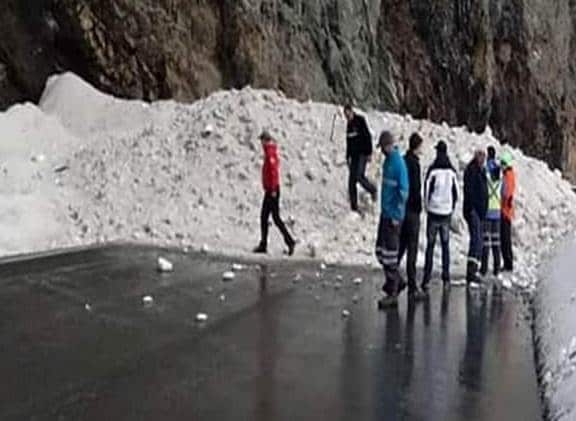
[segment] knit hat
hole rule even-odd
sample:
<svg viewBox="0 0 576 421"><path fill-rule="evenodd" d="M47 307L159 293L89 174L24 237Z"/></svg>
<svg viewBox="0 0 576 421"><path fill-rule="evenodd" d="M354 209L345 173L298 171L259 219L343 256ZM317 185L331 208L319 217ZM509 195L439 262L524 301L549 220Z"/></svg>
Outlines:
<svg viewBox="0 0 576 421"><path fill-rule="evenodd" d="M380 147L385 147L391 145L395 143L393 135L389 132L387 131L383 131L380 136L379 138L378 145Z"/></svg>

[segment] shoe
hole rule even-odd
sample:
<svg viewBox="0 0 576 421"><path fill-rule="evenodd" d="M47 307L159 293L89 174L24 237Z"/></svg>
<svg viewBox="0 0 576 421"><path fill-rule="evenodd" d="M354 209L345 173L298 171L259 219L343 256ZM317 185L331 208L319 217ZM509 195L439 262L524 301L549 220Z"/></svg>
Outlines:
<svg viewBox="0 0 576 421"><path fill-rule="evenodd" d="M384 310L392 308L397 308L398 306L398 301L397 296L393 296L389 295L378 300L378 309L380 310Z"/></svg>
<svg viewBox="0 0 576 421"><path fill-rule="evenodd" d="M408 293L409 300L410 299L416 301L416 302L425 300L428 296L427 292L425 292L421 290L416 287L417 288L410 289Z"/></svg>
<svg viewBox="0 0 576 421"><path fill-rule="evenodd" d="M295 241L292 241L288 243L288 249L286 254L289 256L292 256L294 254L295 244L296 244Z"/></svg>
<svg viewBox="0 0 576 421"><path fill-rule="evenodd" d="M429 283L427 282L421 284L420 290L427 294L429 293L430 287Z"/></svg>
<svg viewBox="0 0 576 421"><path fill-rule="evenodd" d="M253 249L253 252L259 254L265 254L267 253L267 249L264 245L260 244L260 245Z"/></svg>
<svg viewBox="0 0 576 421"><path fill-rule="evenodd" d="M478 272L478 264L474 262L470 261L469 261L467 265L466 277L466 281L468 285L473 284L480 284L482 281L482 279L478 277L477 270Z"/></svg>

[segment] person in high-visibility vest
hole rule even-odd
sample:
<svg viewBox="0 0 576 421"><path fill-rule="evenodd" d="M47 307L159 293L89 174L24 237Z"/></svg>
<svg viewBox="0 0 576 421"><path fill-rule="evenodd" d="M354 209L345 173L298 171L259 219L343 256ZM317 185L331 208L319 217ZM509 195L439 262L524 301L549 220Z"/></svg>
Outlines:
<svg viewBox="0 0 576 421"><path fill-rule="evenodd" d="M488 200L488 209L483 224L483 246L480 273L484 277L488 271L488 262L490 250L492 250L493 260L493 272L494 276L498 276L500 271L501 258L500 241L500 226L502 206L502 182L501 169L496 159L496 153L493 147L488 147L487 174Z"/></svg>
<svg viewBox="0 0 576 421"><path fill-rule="evenodd" d="M502 218L501 223L501 239L503 263L503 271L513 271L513 262L512 235L512 222L515 215L514 202L516 186L516 176L512 165L513 161L512 155L508 152L504 152L500 158L501 166L503 170Z"/></svg>

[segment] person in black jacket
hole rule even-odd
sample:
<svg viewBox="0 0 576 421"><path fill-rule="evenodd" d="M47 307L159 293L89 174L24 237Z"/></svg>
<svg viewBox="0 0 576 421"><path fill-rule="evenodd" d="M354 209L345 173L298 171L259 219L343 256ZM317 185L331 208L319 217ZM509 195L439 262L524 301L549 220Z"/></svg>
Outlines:
<svg viewBox="0 0 576 421"><path fill-rule="evenodd" d="M347 127L346 161L349 168L349 192L350 204L352 211L358 212L357 183L360 183L363 188L370 193L373 201L377 201L377 190L374 184L366 178L365 173L367 164L371 158L372 152L372 137L364 117L354 113L351 105L344 106L344 113L348 122Z"/></svg>
<svg viewBox="0 0 576 421"><path fill-rule="evenodd" d="M422 211L421 178L421 169L419 159L423 140L417 133L413 133L409 140L409 149L404 157L408 171L409 181L409 194L407 202L405 218L402 225L401 231L399 253L399 264L407 251L407 261L406 266L409 297L418 300L422 299L426 296L418 287L416 281L416 265L418 250L420 226L420 215Z"/></svg>
<svg viewBox="0 0 576 421"><path fill-rule="evenodd" d="M488 191L485 167L486 153L482 150L476 151L473 159L466 168L464 175L464 200L463 209L464 217L468 225L470 238L466 277L468 285L482 282L478 275L478 271L482 255L483 241L482 222L486 216L488 205Z"/></svg>

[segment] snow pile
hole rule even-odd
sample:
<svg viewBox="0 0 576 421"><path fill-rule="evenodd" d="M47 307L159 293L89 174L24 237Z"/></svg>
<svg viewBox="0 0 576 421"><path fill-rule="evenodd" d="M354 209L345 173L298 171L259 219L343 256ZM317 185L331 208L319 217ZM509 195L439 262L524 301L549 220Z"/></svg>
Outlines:
<svg viewBox="0 0 576 421"><path fill-rule="evenodd" d="M31 145L25 155L46 151L47 162L2 185L32 186L26 190L31 200L55 206L48 213L61 229L58 245L83 244L114 240L131 240L190 247L236 254L249 251L259 240L259 216L262 194L260 181L261 153L257 136L263 128L269 129L279 140L282 168L281 212L299 241L295 255L322 259L329 263L376 263L373 254L378 209L365 194L361 199L365 210L364 218L349 212L347 194L347 171L344 158L345 121L337 117L334 140L330 139L333 117L340 109L330 104L302 103L288 99L276 92L248 89L216 93L189 106L168 101L148 105L138 101L124 101L102 94L72 74L51 78L39 108L26 104L40 122L30 127L14 118L8 125L24 137L18 143ZM515 231L519 271L512 281L527 286L536 278L534 271L543 249L570 229L576 207L576 197L560 175L549 171L546 165L513 149L520 187L518 194L518 218ZM411 132L418 131L426 141L422 162L424 169L433 160L435 143L441 139L448 143L449 153L461 175L475 148L499 143L488 133L476 136L461 128L452 128L393 114L372 112L366 116L375 135L386 128L396 134L404 149ZM460 207L453 222L452 250L454 265L464 267L468 238ZM14 241L14 249L24 251L48 246L44 240L36 243ZM280 236L271 228L270 253L280 255L282 247ZM378 152L369 168L370 177L378 182L382 158ZM27 232L43 228L34 227L32 218L19 225L17 230ZM67 165L70 169L59 174L56 185L53 165ZM3 213L0 217L3 231L10 226ZM58 149L42 148L44 140ZM22 212L30 205L15 205ZM37 172L44 182L33 181ZM5 132L4 124L0 124L0 134ZM12 108L1 120L14 113ZM47 211L33 204L32 209ZM19 162L27 168L32 164Z"/></svg>
<svg viewBox="0 0 576 421"><path fill-rule="evenodd" d="M542 267L541 280L535 299L537 343L537 349L540 361L540 369L549 419L560 420L571 420L576 418L576 284L574 280L574 261L576 257L576 237L562 247L556 257Z"/></svg>

